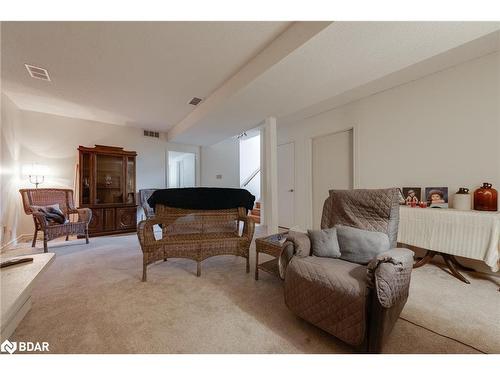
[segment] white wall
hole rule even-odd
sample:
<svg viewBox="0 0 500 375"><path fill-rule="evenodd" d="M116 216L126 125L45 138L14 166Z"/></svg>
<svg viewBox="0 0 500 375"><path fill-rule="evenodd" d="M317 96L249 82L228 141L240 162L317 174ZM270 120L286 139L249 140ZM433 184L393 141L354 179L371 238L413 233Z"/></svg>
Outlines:
<svg viewBox="0 0 500 375"><path fill-rule="evenodd" d="M8 156L15 153L12 172L2 183L2 189L7 189L8 193L2 193L2 206L4 206L4 194L11 196L10 203L19 207L14 212L4 216L2 207L2 225L14 232L8 238L2 239L4 243L20 235L33 233L32 219L25 214L17 215L21 207L18 189L22 187L34 187L19 173L22 165L34 162L48 166L51 174L40 187L56 187L75 188L75 178L78 153L77 149L79 145L91 147L97 144L122 147L126 150L133 150L137 152L136 181L138 190L144 188L164 188L166 180L167 150L194 152L199 156L199 147L169 143L162 139L144 137L141 129L131 127L114 125L35 112L19 111L6 96L1 96L8 105L2 107L2 144L7 144L12 151L6 152L5 164L9 164ZM2 157L2 171L4 168L4 161Z"/></svg>
<svg viewBox="0 0 500 375"><path fill-rule="evenodd" d="M500 59L498 52L448 69L289 125L278 127L278 144L295 141L295 167L296 179L295 224L306 228L311 226L311 169L310 138L353 127L355 128L355 186L361 188L376 188L396 186L447 186L452 194L461 186L474 189L485 181L493 183L496 188L500 188Z"/></svg>
<svg viewBox="0 0 500 375"><path fill-rule="evenodd" d="M18 179L16 178L17 162L20 154L19 137L18 133L20 120L20 112L13 102L5 95L1 95L0 151L0 219L1 223L0 228L0 245L3 245L12 239L17 237L17 230L16 226L6 224L9 222L13 223L18 221L18 218L25 214L21 210L20 196L18 192Z"/></svg>
<svg viewBox="0 0 500 375"><path fill-rule="evenodd" d="M259 134L246 138L241 139L239 145L239 156L240 158L239 163L240 187L258 168L259 170L261 164L260 159L260 148L261 142ZM260 201L260 172L244 187L256 197L256 201Z"/></svg>
<svg viewBox="0 0 500 375"><path fill-rule="evenodd" d="M238 188L240 187L239 180L239 141L231 138L210 146L203 146L201 149L201 157L202 161L201 170L201 185L207 187L231 187ZM222 179L217 179L217 175L221 175Z"/></svg>

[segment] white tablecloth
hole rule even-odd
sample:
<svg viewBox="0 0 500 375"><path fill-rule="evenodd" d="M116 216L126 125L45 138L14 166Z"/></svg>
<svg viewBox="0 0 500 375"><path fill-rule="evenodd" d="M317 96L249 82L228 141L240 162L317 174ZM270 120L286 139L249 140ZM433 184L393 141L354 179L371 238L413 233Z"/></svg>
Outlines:
<svg viewBox="0 0 500 375"><path fill-rule="evenodd" d="M500 237L500 213L496 212L472 211L461 211L450 209L426 208L412 208L405 206L400 207L400 219L398 235L398 242L426 249L473 259L483 261L496 273L499 269Z"/></svg>

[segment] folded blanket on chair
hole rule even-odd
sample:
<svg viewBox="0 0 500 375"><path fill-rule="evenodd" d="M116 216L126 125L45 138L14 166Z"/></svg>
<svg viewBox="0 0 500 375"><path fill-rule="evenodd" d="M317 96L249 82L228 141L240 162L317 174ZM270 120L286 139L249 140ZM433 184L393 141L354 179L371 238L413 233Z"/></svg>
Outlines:
<svg viewBox="0 0 500 375"><path fill-rule="evenodd" d="M241 207L251 210L254 206L255 198L250 192L244 189L232 188L217 188L200 187L196 188L176 188L156 190L147 201L150 206L154 209L156 204L161 204L170 207L188 209L211 210L236 208Z"/></svg>

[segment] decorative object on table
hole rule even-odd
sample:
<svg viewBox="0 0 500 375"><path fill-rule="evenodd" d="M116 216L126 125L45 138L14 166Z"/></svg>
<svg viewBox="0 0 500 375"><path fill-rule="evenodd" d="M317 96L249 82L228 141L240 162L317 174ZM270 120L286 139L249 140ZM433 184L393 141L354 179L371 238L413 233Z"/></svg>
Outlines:
<svg viewBox="0 0 500 375"><path fill-rule="evenodd" d="M22 197L24 211L28 215L32 215L34 220L35 230L33 238L32 247L35 247L38 231L43 231L44 253L48 252L48 247L47 242L56 238L65 236L67 241L70 235L76 235L81 237L85 237L87 245L89 243L88 236L89 228L89 224L92 218L92 211L87 208L74 209L73 191L69 189L45 188L40 189L23 189L19 190ZM53 206L52 215L54 220L57 216L55 208L64 214L64 223L51 223L48 219L47 208ZM78 214L78 221L69 221L69 214ZM40 211L40 207L44 207L43 212Z"/></svg>
<svg viewBox="0 0 500 375"><path fill-rule="evenodd" d="M95 236L131 232L137 231L136 178L136 159L137 153L133 151L127 151L120 147L96 145L95 147L89 147L79 146L79 176L78 181L79 193L79 207L86 207L92 209L92 220L89 226L90 236Z"/></svg>
<svg viewBox="0 0 500 375"><path fill-rule="evenodd" d="M491 183L486 183L486 181L483 185L474 192L474 210L485 211L497 211L498 207L498 194L497 190L493 188Z"/></svg>
<svg viewBox="0 0 500 375"><path fill-rule="evenodd" d="M453 203L453 208L454 208L461 211L467 211L471 210L471 196L468 188L461 187L458 191L454 196Z"/></svg>
<svg viewBox="0 0 500 375"><path fill-rule="evenodd" d="M428 207L435 208L448 208L448 187L425 187L425 196L427 203Z"/></svg>
<svg viewBox="0 0 500 375"><path fill-rule="evenodd" d="M419 207L422 208L427 208L427 202L425 201L420 201L419 203Z"/></svg>
<svg viewBox="0 0 500 375"><path fill-rule="evenodd" d="M403 191L402 189L404 200L404 204L408 206L415 207L418 205L421 200L421 188L419 187L403 187Z"/></svg>

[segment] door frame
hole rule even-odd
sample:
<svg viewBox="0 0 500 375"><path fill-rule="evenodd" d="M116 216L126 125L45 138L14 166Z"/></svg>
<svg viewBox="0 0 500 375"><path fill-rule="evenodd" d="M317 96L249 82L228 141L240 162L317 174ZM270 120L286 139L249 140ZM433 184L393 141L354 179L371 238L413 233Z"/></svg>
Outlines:
<svg viewBox="0 0 500 375"><path fill-rule="evenodd" d="M359 188L359 157L358 152L359 148L358 143L358 132L356 124L333 131L315 134L307 138L306 146L307 150L306 154L309 160L305 165L309 165L308 172L306 177L309 182L307 185L308 187L308 194L307 199L309 206L307 222L308 228L312 228L313 224L313 212L314 214L313 200L313 140L317 138L328 136L348 131L352 131L352 185L354 189Z"/></svg>
<svg viewBox="0 0 500 375"><path fill-rule="evenodd" d="M168 188L169 180L169 152L171 151L175 152L184 153L194 154L195 160L195 187L200 186L201 177L201 172L200 153L199 149L196 151L190 151L192 150L187 151L180 148L172 147L167 147L165 150L165 188Z"/></svg>
<svg viewBox="0 0 500 375"><path fill-rule="evenodd" d="M296 177L297 173L296 158L296 150L295 141L291 141L279 144L276 146L278 147L290 144L294 145L293 146L293 190L294 188L293 194L294 192L293 201L293 226L295 226L297 221L296 218L296 208L297 204L296 199L297 196L296 191ZM278 228L283 228L290 229L288 228L279 226L279 224L278 223ZM279 220L279 212L278 213L278 222ZM279 205L279 196L278 198L278 203ZM279 210L279 206L278 205L278 210Z"/></svg>

